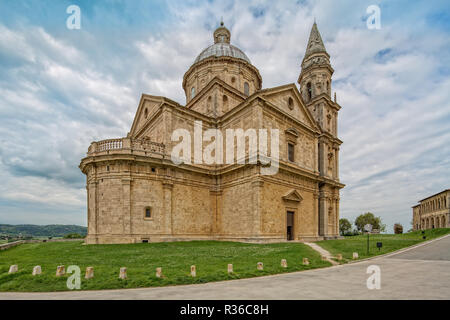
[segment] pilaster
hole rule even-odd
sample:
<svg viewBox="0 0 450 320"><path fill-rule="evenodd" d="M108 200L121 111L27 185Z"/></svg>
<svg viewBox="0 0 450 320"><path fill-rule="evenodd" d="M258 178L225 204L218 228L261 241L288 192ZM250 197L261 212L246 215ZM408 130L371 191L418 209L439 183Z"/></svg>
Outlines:
<svg viewBox="0 0 450 320"><path fill-rule="evenodd" d="M123 214L123 230L124 234L130 234L132 233L131 226L132 222L131 211L131 181L132 181L131 177L124 177L126 178L122 178L122 192Z"/></svg>
<svg viewBox="0 0 450 320"><path fill-rule="evenodd" d="M253 197L253 227L254 225L253 234L255 236L260 236L262 232L262 218L263 190L264 182L259 175L252 183Z"/></svg>
<svg viewBox="0 0 450 320"><path fill-rule="evenodd" d="M217 235L221 233L222 232L221 227L222 204L222 190L216 187L215 187L210 190L210 196L211 218L211 234L213 235Z"/></svg>
<svg viewBox="0 0 450 320"><path fill-rule="evenodd" d="M319 235L322 236L327 236L328 234L328 208L327 204L328 200L328 197L324 191L320 191L319 194Z"/></svg>
<svg viewBox="0 0 450 320"><path fill-rule="evenodd" d="M87 207L88 211L88 235L98 234L98 229L97 225L98 221L98 203L97 194L98 182L96 181L91 181L87 186L87 193L88 203Z"/></svg>
<svg viewBox="0 0 450 320"><path fill-rule="evenodd" d="M164 226L164 232L169 235L173 234L172 205L172 198L173 182L170 180L165 180L162 182L163 188L163 219L162 219Z"/></svg>
<svg viewBox="0 0 450 320"><path fill-rule="evenodd" d="M315 191L313 194L313 200L314 220L313 222L316 230L315 229L315 234L318 236L320 234L320 230L319 225L320 219L319 214L320 216L319 209L319 202L318 204L319 198L319 192Z"/></svg>

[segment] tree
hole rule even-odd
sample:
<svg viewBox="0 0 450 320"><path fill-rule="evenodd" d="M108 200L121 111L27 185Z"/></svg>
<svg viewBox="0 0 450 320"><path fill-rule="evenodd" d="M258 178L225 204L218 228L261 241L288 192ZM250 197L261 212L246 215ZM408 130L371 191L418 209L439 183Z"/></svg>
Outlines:
<svg viewBox="0 0 450 320"><path fill-rule="evenodd" d="M394 233L397 234L402 234L403 232L403 226L399 223L395 223L394 226Z"/></svg>
<svg viewBox="0 0 450 320"><path fill-rule="evenodd" d="M76 233L72 233L70 234L63 235L65 236L62 238L67 239L81 239L85 237L81 235Z"/></svg>
<svg viewBox="0 0 450 320"><path fill-rule="evenodd" d="M343 235L351 231L352 226L349 220L345 218L341 218L339 221L339 225L340 235Z"/></svg>
<svg viewBox="0 0 450 320"><path fill-rule="evenodd" d="M358 216L355 221L355 225L358 231L364 231L364 226L367 224L371 224L373 228L373 229L377 229L381 232L384 232L386 227L383 223L382 225L381 217L375 217L373 213L368 212Z"/></svg>

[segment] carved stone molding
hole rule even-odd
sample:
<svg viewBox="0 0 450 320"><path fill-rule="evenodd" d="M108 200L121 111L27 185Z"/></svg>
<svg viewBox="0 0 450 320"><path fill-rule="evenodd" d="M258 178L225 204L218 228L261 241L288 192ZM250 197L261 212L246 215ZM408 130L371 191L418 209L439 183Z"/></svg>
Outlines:
<svg viewBox="0 0 450 320"><path fill-rule="evenodd" d="M126 178L122 178L122 180L121 180L123 185L130 184L131 184L132 178L128 178L128 177Z"/></svg>
<svg viewBox="0 0 450 320"><path fill-rule="evenodd" d="M286 130L285 131L286 137L289 138L295 142L296 142L296 141L299 136L299 135L298 131L294 128L290 128Z"/></svg>
<svg viewBox="0 0 450 320"><path fill-rule="evenodd" d="M299 203L303 200L303 198L297 190L291 190L291 191L282 197L283 201L288 202L293 202L298 204Z"/></svg>
<svg viewBox="0 0 450 320"><path fill-rule="evenodd" d="M164 180L162 183L164 189L173 189L173 182L168 180Z"/></svg>
<svg viewBox="0 0 450 320"><path fill-rule="evenodd" d="M252 181L252 187L263 187L264 183L264 182L261 178L257 178L259 179Z"/></svg>

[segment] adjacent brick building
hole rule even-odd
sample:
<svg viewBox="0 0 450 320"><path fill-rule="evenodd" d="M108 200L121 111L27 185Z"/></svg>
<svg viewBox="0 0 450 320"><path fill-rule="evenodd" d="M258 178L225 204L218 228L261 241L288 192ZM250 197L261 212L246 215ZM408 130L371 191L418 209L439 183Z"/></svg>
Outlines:
<svg viewBox="0 0 450 320"><path fill-rule="evenodd" d="M428 197L419 201L419 204L413 206L413 230L419 230L439 228L450 228L450 189L448 189Z"/></svg>

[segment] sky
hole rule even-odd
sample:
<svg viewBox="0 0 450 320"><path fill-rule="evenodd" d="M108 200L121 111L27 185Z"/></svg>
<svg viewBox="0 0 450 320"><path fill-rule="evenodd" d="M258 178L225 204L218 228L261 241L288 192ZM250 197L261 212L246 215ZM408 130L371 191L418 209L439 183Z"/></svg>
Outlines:
<svg viewBox="0 0 450 320"><path fill-rule="evenodd" d="M182 77L202 50L213 42L212 33L222 18L231 33L231 43L242 49L262 74L264 88L296 82L312 24L316 20L334 69L332 88L340 105L338 134L343 143L340 154L340 179L346 186L341 192L340 215L353 221L359 214L369 211L381 217L390 233L394 223L402 223L406 231L411 227L412 207L419 200L450 187L450 7L446 1L361 0L277 1L180 1L108 0L86 1L0 0L0 181L0 223L17 224L86 224L86 181L78 166L91 141L127 136L142 93L165 96L184 105ZM81 12L81 29L67 29L68 5L79 5ZM369 29L366 22L370 4L380 7L381 29Z"/></svg>

